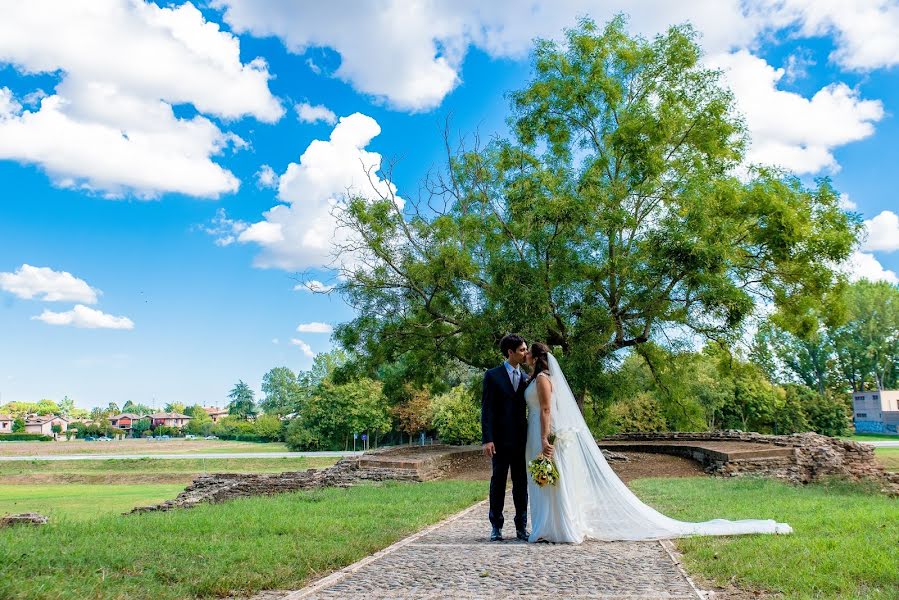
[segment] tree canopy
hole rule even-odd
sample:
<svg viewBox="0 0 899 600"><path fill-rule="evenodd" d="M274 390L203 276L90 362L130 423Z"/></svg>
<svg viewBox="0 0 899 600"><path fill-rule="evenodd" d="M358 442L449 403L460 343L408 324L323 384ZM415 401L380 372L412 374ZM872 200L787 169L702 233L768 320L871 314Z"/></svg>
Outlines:
<svg viewBox="0 0 899 600"><path fill-rule="evenodd" d="M819 327L812 308L835 302L844 280L831 268L850 255L859 229L858 218L839 209L837 193L826 179L809 188L788 173L743 165L746 134L731 93L720 84L720 74L703 66L695 32L688 26L674 27L651 40L627 35L622 17L600 29L587 18L567 33L565 44L540 40L535 46L533 78L527 86L511 95L510 139L448 143L446 168L428 179L423 200L402 202L389 192L376 201L352 196L338 214L351 239L340 250L338 291L356 309L357 318L337 328L337 339L378 365L411 355L410 362L437 364L449 357L481 369L496 363L498 339L513 330L556 347L578 397L601 386L599 365L620 350L674 337L698 336L721 341L732 339L760 302L772 304L780 323L790 331L807 332Z"/></svg>

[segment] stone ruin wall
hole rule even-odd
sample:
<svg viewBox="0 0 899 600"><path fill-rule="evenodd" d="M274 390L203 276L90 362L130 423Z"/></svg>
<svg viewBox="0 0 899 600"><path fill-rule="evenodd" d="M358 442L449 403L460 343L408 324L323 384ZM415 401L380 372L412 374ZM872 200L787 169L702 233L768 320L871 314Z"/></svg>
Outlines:
<svg viewBox="0 0 899 600"><path fill-rule="evenodd" d="M810 432L781 436L729 430L727 431L705 432L635 433L608 436L603 440L660 443L669 441L684 442L743 442L765 444L781 448L790 448L794 451L786 456L723 460L713 458L707 454L693 457L706 465L706 471L712 474L726 476L763 475L802 484L818 481L827 477L844 478L855 481L872 481L880 484L885 492L894 495L899 495L899 473L887 472L875 459L873 446L826 436Z"/></svg>

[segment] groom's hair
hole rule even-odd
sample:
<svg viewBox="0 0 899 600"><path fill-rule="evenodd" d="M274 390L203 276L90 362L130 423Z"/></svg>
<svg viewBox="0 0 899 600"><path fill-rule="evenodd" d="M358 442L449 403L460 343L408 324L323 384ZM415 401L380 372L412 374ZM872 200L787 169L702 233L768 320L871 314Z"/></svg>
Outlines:
<svg viewBox="0 0 899 600"><path fill-rule="evenodd" d="M509 351L519 348L523 344L527 344L524 338L517 334L508 334L501 339L500 343L500 347L503 357L508 358Z"/></svg>

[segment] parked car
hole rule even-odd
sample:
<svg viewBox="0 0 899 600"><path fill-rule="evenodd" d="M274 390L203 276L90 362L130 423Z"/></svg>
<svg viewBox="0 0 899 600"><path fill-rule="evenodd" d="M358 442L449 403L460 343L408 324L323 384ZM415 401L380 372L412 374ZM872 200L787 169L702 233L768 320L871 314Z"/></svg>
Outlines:
<svg viewBox="0 0 899 600"><path fill-rule="evenodd" d="M86 436L82 439L84 439L84 441L95 441L97 438L93 436Z"/></svg>
<svg viewBox="0 0 899 600"><path fill-rule="evenodd" d="M184 439L196 439L197 436L196 436L192 434L188 434L184 436Z"/></svg>
<svg viewBox="0 0 899 600"><path fill-rule="evenodd" d="M208 435L210 436L206 436L204 439L208 440L212 440L219 439L217 436L213 435Z"/></svg>
<svg viewBox="0 0 899 600"><path fill-rule="evenodd" d="M106 437L107 436L104 436L96 438L97 441L112 441L112 438Z"/></svg>

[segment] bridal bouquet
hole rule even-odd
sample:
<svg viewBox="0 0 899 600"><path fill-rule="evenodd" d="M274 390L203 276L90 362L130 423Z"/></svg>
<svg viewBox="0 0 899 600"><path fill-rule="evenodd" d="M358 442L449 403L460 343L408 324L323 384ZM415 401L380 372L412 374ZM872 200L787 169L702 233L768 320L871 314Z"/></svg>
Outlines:
<svg viewBox="0 0 899 600"><path fill-rule="evenodd" d="M528 463L528 471L537 485L542 487L548 484L552 485L556 484L560 476L558 469L552 459L546 458L542 453ZM556 436L550 433L548 440L550 444L554 444Z"/></svg>

